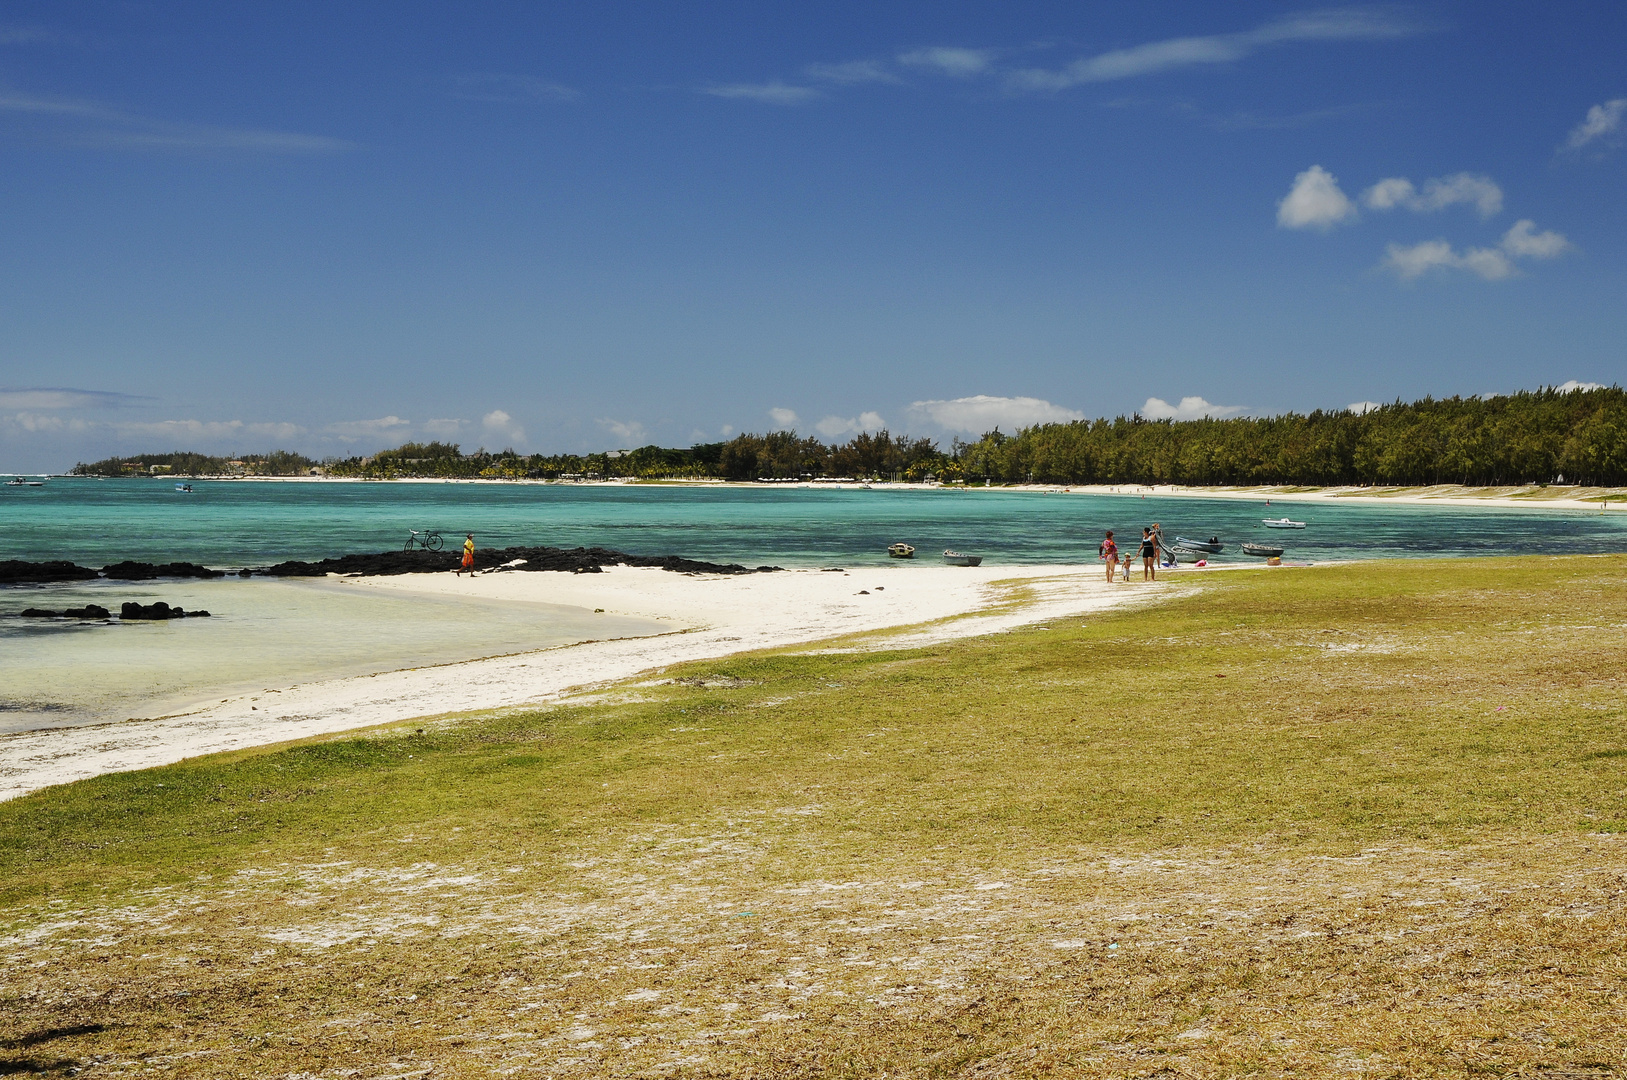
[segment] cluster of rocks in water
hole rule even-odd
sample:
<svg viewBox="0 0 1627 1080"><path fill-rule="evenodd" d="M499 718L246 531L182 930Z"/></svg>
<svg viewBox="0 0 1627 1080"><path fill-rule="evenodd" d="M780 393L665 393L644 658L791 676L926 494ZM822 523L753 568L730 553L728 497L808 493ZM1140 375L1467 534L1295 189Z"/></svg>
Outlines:
<svg viewBox="0 0 1627 1080"><path fill-rule="evenodd" d="M129 561L114 563L99 570L60 560L37 562L6 560L0 562L0 584L32 584L103 579L132 581L153 580L160 578L195 578L204 579L225 577L226 572L187 562L175 562L164 564Z"/></svg>
<svg viewBox="0 0 1627 1080"><path fill-rule="evenodd" d="M123 602L119 615L120 620L135 620L156 621L196 617L211 617L208 610L188 610L160 601L146 605L136 602ZM108 620L112 614L107 608L94 604L88 604L82 607L59 610L51 610L29 607L20 613L21 618L66 618L84 620Z"/></svg>
<svg viewBox="0 0 1627 1080"><path fill-rule="evenodd" d="M569 549L518 546L498 549L477 549L474 567L481 571L546 571L599 574L607 566L655 567L679 573L731 575L779 571L782 567L711 563L674 556L640 556L598 547ZM227 572L187 562L153 563L122 560L99 570L60 560L40 562L0 561L0 584L36 584L93 580L144 581L166 578L221 579ZM461 564L461 552L412 551L349 555L312 562L287 561L270 566L236 571L237 576L310 577L327 575L376 576L456 570ZM207 610L187 611L160 601L150 604L124 602L118 615L122 621L161 620L210 616ZM20 613L21 617L111 620L111 611L94 603L58 611L29 607Z"/></svg>
<svg viewBox="0 0 1627 1080"><path fill-rule="evenodd" d="M476 549L474 567L477 571L501 570L597 573L607 566L655 567L680 573L741 574L778 571L783 568L775 566L746 567L740 564L722 564L693 560L677 556L640 556L598 547L569 549L517 546L497 549ZM456 570L461 564L461 553L416 551L349 555L312 562L288 561L252 571L269 576L318 576L330 573L346 575L377 576Z"/></svg>
<svg viewBox="0 0 1627 1080"><path fill-rule="evenodd" d="M498 549L476 549L475 570L559 571L577 573L597 573L607 566L657 567L672 572L732 575L782 570L776 566L747 567L740 564L721 564L670 556L640 556L598 547L569 549L517 546ZM212 579L224 577L229 572L187 562L153 563L122 560L98 570L65 561L28 562L11 560L0 562L0 585L49 583L100 579L134 581L176 578ZM461 552L412 551L354 554L314 561L287 561L260 568L246 568L234 572L241 577L256 575L279 577L339 575L376 576L455 570L461 565Z"/></svg>

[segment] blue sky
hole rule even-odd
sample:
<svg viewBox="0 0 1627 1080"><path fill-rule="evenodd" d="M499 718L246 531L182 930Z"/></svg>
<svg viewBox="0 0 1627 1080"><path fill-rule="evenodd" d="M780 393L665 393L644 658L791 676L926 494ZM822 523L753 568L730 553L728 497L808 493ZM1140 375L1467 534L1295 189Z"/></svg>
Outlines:
<svg viewBox="0 0 1627 1080"><path fill-rule="evenodd" d="M1627 8L1618 3L1301 6L1280 3L1030 4L17 4L0 7L0 469L38 471L137 450L366 452L415 437L542 452L682 444L787 425L835 439L875 426L945 439L1068 416L1260 413L1622 379L1627 356Z"/></svg>

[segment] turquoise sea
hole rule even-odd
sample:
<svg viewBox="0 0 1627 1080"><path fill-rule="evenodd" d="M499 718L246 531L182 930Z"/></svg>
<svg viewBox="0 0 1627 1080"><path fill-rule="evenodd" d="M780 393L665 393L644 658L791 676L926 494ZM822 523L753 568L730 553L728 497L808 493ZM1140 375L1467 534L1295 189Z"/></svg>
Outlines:
<svg viewBox="0 0 1627 1080"><path fill-rule="evenodd" d="M453 547L470 531L481 545L602 546L634 553L783 566L882 565L889 542L911 542L927 564L946 546L980 554L988 564L1092 563L1104 528L1128 537L1157 520L1168 536L1221 537L1232 561L1241 540L1276 541L1297 561L1509 554L1553 557L1627 550L1627 512L1326 502L1304 503L953 489L838 489L818 486L582 485L539 484L195 481L187 494L167 480L53 478L40 488L0 488L0 559L65 559L96 567L118 560L191 561L223 569L401 547L409 529L438 529ZM577 640L665 632L667 625L542 604L450 601L361 594L325 582L231 578L213 581L99 582L0 588L0 733L162 715L234 693L329 677L544 648ZM115 611L125 599L210 609L211 618L157 624L85 623L18 618L23 607L64 608L94 601ZM1267 530L1260 519L1285 515L1309 523L1304 531Z"/></svg>
<svg viewBox="0 0 1627 1080"><path fill-rule="evenodd" d="M1312 560L1504 554L1565 554L1627 550L1627 509L1605 513L1520 506L1492 509L1342 502L1275 502L1125 495L1054 494L996 489L837 489L821 486L580 485L554 484L194 481L192 493L180 493L168 480L53 478L40 488L0 489L0 559L64 558L95 566L125 558L231 567L399 548L410 529L439 529L450 542L472 531L481 545L602 546L639 554L679 554L703 560L791 566L884 563L887 544L905 540L927 556L950 546L984 555L989 563L1046 563L1092 560L1103 529L1133 534L1156 519L1169 536L1220 537L1232 547L1245 540L1281 542L1291 558ZM1309 523L1305 531L1267 530L1260 519L1285 515Z"/></svg>

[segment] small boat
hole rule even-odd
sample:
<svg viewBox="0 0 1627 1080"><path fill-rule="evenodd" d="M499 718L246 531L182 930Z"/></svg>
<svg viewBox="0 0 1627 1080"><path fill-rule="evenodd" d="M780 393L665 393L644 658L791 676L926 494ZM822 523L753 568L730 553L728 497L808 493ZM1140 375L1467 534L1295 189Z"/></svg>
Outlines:
<svg viewBox="0 0 1627 1080"><path fill-rule="evenodd" d="M942 553L946 564L955 566L974 567L979 566L982 560L981 556L970 555L947 549Z"/></svg>
<svg viewBox="0 0 1627 1080"><path fill-rule="evenodd" d="M1306 528L1306 523L1293 521L1286 517L1278 519L1262 519L1262 523L1268 528L1287 529L1302 529Z"/></svg>
<svg viewBox="0 0 1627 1080"><path fill-rule="evenodd" d="M1176 535L1174 543L1175 548L1184 548L1190 550L1211 553L1221 553L1226 546L1213 536L1209 541L1193 540Z"/></svg>
<svg viewBox="0 0 1627 1080"><path fill-rule="evenodd" d="M888 553L890 557L895 558L906 559L913 558L915 554L915 548L907 543L898 542L891 545L887 548Z"/></svg>
<svg viewBox="0 0 1627 1080"><path fill-rule="evenodd" d="M1244 554L1252 556L1269 558L1282 556L1285 550L1280 547L1244 542L1241 547Z"/></svg>
<svg viewBox="0 0 1627 1080"><path fill-rule="evenodd" d="M43 486L43 481L32 480L27 480L19 476L7 482L5 486L12 487L39 487Z"/></svg>
<svg viewBox="0 0 1627 1080"><path fill-rule="evenodd" d="M192 486L188 483L177 483L174 489L178 492L191 493L193 490Z"/></svg>

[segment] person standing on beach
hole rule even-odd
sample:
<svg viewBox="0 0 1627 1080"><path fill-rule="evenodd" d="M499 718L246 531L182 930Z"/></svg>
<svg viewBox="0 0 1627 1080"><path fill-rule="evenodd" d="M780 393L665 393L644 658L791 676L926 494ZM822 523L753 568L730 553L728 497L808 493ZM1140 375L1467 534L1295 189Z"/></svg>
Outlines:
<svg viewBox="0 0 1627 1080"><path fill-rule="evenodd" d="M463 552L461 566L456 575L460 576L464 571L468 571L472 577L474 573L474 556L475 546L473 534L466 534L466 539L463 546Z"/></svg>
<svg viewBox="0 0 1627 1080"><path fill-rule="evenodd" d="M1143 561L1143 581L1156 580L1157 541L1152 529L1144 528L1139 553Z"/></svg>
<svg viewBox="0 0 1627 1080"><path fill-rule="evenodd" d="M1106 579L1108 583L1113 583L1118 563L1118 547L1114 539L1114 534L1112 530L1106 530L1104 541L1099 550L1106 565Z"/></svg>

